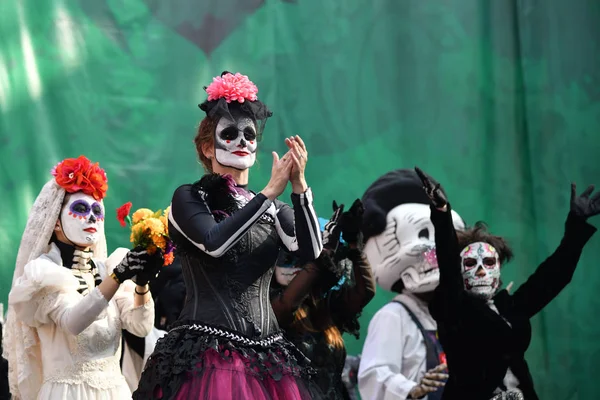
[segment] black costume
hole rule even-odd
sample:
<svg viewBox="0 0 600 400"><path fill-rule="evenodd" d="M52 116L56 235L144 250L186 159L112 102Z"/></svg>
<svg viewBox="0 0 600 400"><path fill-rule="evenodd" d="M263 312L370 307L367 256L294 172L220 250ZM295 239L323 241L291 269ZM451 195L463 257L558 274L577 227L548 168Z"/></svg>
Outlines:
<svg viewBox="0 0 600 400"><path fill-rule="evenodd" d="M342 378L347 355L345 346L336 346L329 344L325 332L327 328L335 326L341 334L348 333L358 338L360 326L358 320L363 309L375 295L375 284L370 267L359 249L339 244L340 233L353 246L357 245L359 224L362 216L362 204L358 200L350 210L342 214L343 206L339 207L341 218L333 223L338 226L327 236L333 244L325 244L325 249L315 263L310 263L302 268L285 289L274 281L272 289L272 302L275 313L288 338L310 359L316 372L315 380L327 400L349 400L350 396ZM299 321L293 317L300 306L306 312L305 321ZM322 229L327 229L328 220L321 219ZM334 221L338 213L336 212L330 221ZM306 299L309 295L314 299Z"/></svg>
<svg viewBox="0 0 600 400"><path fill-rule="evenodd" d="M278 381L291 376L296 379L302 398L310 397L301 377L306 377L309 370L307 360L282 336L269 299L269 286L275 262L282 244L305 260L314 260L321 252L321 241L318 222L314 213L310 189L301 195L292 194L293 209L281 201L271 201L262 194L254 194L243 186L235 185L231 179L210 173L193 185L184 185L177 189L173 197L169 223L170 234L176 246L176 256L181 262L187 290L186 300L179 320L168 334L159 340L143 374L134 399L145 399L162 394L164 399L184 396L183 392L178 393L184 383L188 383L186 394L194 398L208 398L224 388L212 387L206 383L222 372L217 364L205 365L210 357L220 356L218 363L226 365L242 360L246 366L246 375L258 376L259 382L266 380ZM235 398L245 395L233 386L231 395ZM195 390L202 385L201 393Z"/></svg>
<svg viewBox="0 0 600 400"><path fill-rule="evenodd" d="M430 312L437 322L440 341L446 353L450 377L445 387L442 399L486 400L492 398L495 390L503 385L503 380L509 368L519 381L519 387L526 400L538 400L524 355L531 341L531 328L530 319L547 305L570 282L584 246L597 229L572 212L568 216L562 241L553 254L542 263L523 285L511 295L503 289L491 299L500 314L495 313L484 300L470 296L465 292L461 268L460 248L452 222L449 203L448 210L444 213L432 206L431 219L434 225L438 264L440 271L440 282L430 307Z"/></svg>

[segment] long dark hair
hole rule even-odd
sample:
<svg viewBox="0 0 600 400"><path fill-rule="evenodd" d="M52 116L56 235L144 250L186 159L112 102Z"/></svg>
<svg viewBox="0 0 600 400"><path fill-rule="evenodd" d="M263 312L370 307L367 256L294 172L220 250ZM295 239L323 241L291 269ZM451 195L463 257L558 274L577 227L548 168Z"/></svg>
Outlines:
<svg viewBox="0 0 600 400"><path fill-rule="evenodd" d="M325 298L319 293L319 289L315 288L311 294L307 297L295 313L294 320L292 327L299 332L323 333L327 344L335 348L340 349L344 347L344 341L340 331L333 320L327 298Z"/></svg>

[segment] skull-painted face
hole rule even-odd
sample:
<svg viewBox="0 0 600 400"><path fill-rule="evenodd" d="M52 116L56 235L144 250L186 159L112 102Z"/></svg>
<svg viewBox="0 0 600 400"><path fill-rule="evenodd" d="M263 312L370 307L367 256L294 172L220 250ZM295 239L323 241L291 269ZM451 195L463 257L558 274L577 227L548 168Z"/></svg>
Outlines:
<svg viewBox="0 0 600 400"><path fill-rule="evenodd" d="M68 240L74 244L84 247L92 246L97 243L103 231L104 217L104 208L102 203L97 201L91 196L79 192L70 195L63 206L60 217L61 224L63 232Z"/></svg>
<svg viewBox="0 0 600 400"><path fill-rule="evenodd" d="M387 215L387 225L385 231L378 235L368 239L365 245L364 251L373 270L377 283L386 290L390 290L400 278L406 291L416 293L423 293L433 291L439 282L439 272L435 250L434 229L430 219L430 209L428 205L413 203L406 203L393 208ZM464 224L458 214L452 211L453 222L457 229L464 229Z"/></svg>
<svg viewBox="0 0 600 400"><path fill-rule="evenodd" d="M217 161L222 165L242 170L250 168L254 163L256 158L257 142L257 130L255 122L249 117L241 116L233 121L226 117L221 117L217 125L215 132L215 156Z"/></svg>
<svg viewBox="0 0 600 400"><path fill-rule="evenodd" d="M275 270L275 276L277 283L285 287L289 285L294 278L303 268L297 267L298 263L298 259L293 255L285 251L281 251L277 260Z"/></svg>
<svg viewBox="0 0 600 400"><path fill-rule="evenodd" d="M462 262L462 272L466 291L473 296L485 299L491 299L498 288L500 281L500 265L499 256L495 248L487 243L481 242L477 242L469 245L462 250L460 254Z"/></svg>

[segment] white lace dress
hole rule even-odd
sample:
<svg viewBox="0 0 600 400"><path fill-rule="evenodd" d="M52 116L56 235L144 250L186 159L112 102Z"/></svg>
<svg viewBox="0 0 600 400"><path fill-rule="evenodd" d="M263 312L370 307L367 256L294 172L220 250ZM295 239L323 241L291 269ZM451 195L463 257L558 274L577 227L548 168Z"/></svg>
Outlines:
<svg viewBox="0 0 600 400"><path fill-rule="evenodd" d="M25 266L24 273L12 289L8 299L15 308L17 318L35 329L39 342L39 354L37 358L41 360L41 385L36 399L69 400L110 400L131 398L131 392L120 370L121 340L121 329L125 329L138 336L144 337L151 331L154 321L154 305L152 301L134 309L132 293L119 289L111 301L107 302L96 287L87 295L95 298L88 301L92 306L81 314L81 308L76 311L94 322L84 322L82 327L88 326L75 336L70 332L73 318L82 320L79 315L69 315L84 297L77 291L79 282L68 269L61 266L60 250L52 244L49 252L30 262ZM104 264L94 260L102 276L106 276Z"/></svg>

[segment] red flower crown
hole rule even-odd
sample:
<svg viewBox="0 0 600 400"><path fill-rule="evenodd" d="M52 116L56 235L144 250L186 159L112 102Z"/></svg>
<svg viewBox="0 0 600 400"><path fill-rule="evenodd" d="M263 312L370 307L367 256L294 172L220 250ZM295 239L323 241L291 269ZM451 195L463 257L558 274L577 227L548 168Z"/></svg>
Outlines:
<svg viewBox="0 0 600 400"><path fill-rule="evenodd" d="M52 169L51 174L55 177L56 183L64 189L68 193L75 193L80 191L88 195L92 196L99 201L104 198L108 188L106 172L100 167L98 163L93 163L82 155L77 158L68 158L60 162Z"/></svg>

